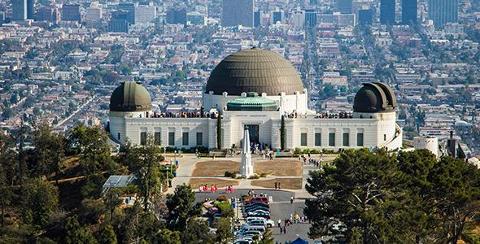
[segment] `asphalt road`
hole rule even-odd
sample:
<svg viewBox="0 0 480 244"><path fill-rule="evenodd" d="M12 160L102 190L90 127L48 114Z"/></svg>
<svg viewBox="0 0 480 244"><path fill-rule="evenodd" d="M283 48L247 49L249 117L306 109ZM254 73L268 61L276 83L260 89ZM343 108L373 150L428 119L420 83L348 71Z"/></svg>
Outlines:
<svg viewBox="0 0 480 244"><path fill-rule="evenodd" d="M298 213L301 217L303 214L304 200L295 200L293 204L290 203L290 198L295 194L287 191L265 190L255 190L256 195L262 193L272 197L273 201L270 206L272 220L276 222L280 219L283 220L290 218L290 214ZM308 230L310 226L309 224L294 224L287 227L287 234L280 234L279 228L277 227L272 228L273 236L276 243L284 243L288 241L292 241L300 237L311 242L312 240L308 239ZM221 191L214 193L196 192L196 201L201 202L208 198L214 199L220 195L225 195L230 198L234 197L238 198L248 193L248 189L238 189L233 193L226 194L225 192Z"/></svg>

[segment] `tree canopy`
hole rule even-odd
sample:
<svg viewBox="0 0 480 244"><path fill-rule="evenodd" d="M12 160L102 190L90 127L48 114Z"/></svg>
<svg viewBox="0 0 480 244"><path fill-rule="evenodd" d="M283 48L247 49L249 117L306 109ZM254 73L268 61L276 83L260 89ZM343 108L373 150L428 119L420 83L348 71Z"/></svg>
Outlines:
<svg viewBox="0 0 480 244"><path fill-rule="evenodd" d="M305 213L313 223L308 234L313 238L325 236L335 236L342 241L361 243L401 243L420 242L424 243L441 242L455 243L460 239L466 223L478 212L480 196L480 173L477 168L462 161L447 157L442 158L437 162L436 157L424 149L411 152L402 152L397 155L381 151L373 153L366 150L346 150L330 166L326 166L322 170L311 172L306 187L307 191L315 197L306 201Z"/></svg>

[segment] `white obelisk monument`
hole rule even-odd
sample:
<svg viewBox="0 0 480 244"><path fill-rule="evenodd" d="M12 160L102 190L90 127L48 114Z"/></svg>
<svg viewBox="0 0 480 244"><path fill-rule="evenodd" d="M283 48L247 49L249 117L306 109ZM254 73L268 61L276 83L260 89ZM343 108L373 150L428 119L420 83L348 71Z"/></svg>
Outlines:
<svg viewBox="0 0 480 244"><path fill-rule="evenodd" d="M253 166L251 156L249 133L249 132L247 128L245 128L244 132L243 145L241 155L240 173L242 177L248 178L252 176L253 176Z"/></svg>

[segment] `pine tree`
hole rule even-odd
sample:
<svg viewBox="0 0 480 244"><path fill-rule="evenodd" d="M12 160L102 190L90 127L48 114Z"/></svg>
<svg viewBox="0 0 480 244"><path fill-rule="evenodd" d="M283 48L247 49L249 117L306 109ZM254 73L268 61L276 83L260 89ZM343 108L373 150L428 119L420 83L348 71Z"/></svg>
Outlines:
<svg viewBox="0 0 480 244"><path fill-rule="evenodd" d="M286 134L285 121L285 117L283 114L281 117L280 138L281 148L282 151L285 150L286 144Z"/></svg>
<svg viewBox="0 0 480 244"><path fill-rule="evenodd" d="M217 118L217 125L216 129L217 135L217 147L219 150L222 149L222 125L221 127L222 120L222 116L220 112L219 111Z"/></svg>

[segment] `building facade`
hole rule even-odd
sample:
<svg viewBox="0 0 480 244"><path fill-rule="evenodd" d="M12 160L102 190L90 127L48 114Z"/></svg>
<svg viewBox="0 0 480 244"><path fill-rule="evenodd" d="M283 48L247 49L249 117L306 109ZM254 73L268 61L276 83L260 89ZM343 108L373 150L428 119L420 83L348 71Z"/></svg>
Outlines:
<svg viewBox="0 0 480 244"><path fill-rule="evenodd" d="M197 147L212 148L239 148L243 137L244 128L248 128L251 142L264 145L274 149L281 148L281 134L285 135L285 149L304 148L329 149L334 150L353 148L386 148L393 151L402 147L402 130L396 123L396 98L391 89L383 83L366 83L355 96L353 112L336 114L318 113L307 108L307 92L294 67L279 54L255 48L238 52L227 57L212 71L205 90L201 113L167 114L152 110L150 94L141 84L133 82L122 83L112 94L110 102L110 116L109 129L112 139L122 144L128 141L135 144L145 144L149 136L160 146L175 148L193 148Z"/></svg>
<svg viewBox="0 0 480 244"><path fill-rule="evenodd" d="M223 0L222 17L222 26L226 27L237 26L241 25L245 27L254 27L254 0Z"/></svg>
<svg viewBox="0 0 480 244"><path fill-rule="evenodd" d="M80 9L80 5L78 4L64 4L62 7L62 20L65 21L76 21L80 22L81 20Z"/></svg>
<svg viewBox="0 0 480 244"><path fill-rule="evenodd" d="M16 21L20 21L28 19L27 18L27 0L13 0L11 1L12 11L12 20Z"/></svg>
<svg viewBox="0 0 480 244"><path fill-rule="evenodd" d="M402 0L402 23L405 24L409 24L416 23L417 21L417 0Z"/></svg>
<svg viewBox="0 0 480 244"><path fill-rule="evenodd" d="M436 28L442 28L448 23L458 23L458 0L428 0L428 13L429 17L433 22Z"/></svg>
<svg viewBox="0 0 480 244"><path fill-rule="evenodd" d="M391 25L395 24L395 0L381 0L380 3L380 23L386 25Z"/></svg>

